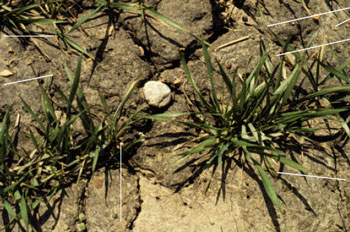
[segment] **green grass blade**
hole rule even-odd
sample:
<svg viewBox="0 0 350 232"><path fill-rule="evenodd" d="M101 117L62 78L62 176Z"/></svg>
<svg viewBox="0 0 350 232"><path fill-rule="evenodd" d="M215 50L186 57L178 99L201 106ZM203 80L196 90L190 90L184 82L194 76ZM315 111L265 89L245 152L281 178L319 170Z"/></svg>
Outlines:
<svg viewBox="0 0 350 232"><path fill-rule="evenodd" d="M39 6L38 4L32 4L30 5L29 5L22 7L14 9L9 9L11 8L5 7L3 6L2 8L9 11L7 12L9 13L5 13L4 16L7 17L11 15L21 15L21 13L22 13L29 10L33 9Z"/></svg>
<svg viewBox="0 0 350 232"><path fill-rule="evenodd" d="M346 92L350 91L350 85L343 85L345 86L340 86L328 88L322 90L309 94L304 98L307 99L312 99L316 97L323 96L327 94L341 92Z"/></svg>
<svg viewBox="0 0 350 232"><path fill-rule="evenodd" d="M194 89L196 95L200 100L201 105L205 107L209 107L209 105L204 98L200 92L199 88L198 87L194 81L189 70L186 62L185 59L184 55L181 53L180 52L181 62L182 66L186 76L188 80Z"/></svg>
<svg viewBox="0 0 350 232"><path fill-rule="evenodd" d="M214 159L218 157L218 160L217 165L220 165L222 161L222 157L223 155L229 147L230 145L230 143L220 143L219 146L218 151L214 153L216 154L214 155L206 162L208 166L209 165L213 162Z"/></svg>
<svg viewBox="0 0 350 232"><path fill-rule="evenodd" d="M114 8L118 8L118 9L130 11L131 10L136 11L140 10L140 7L137 5L133 4L129 4L117 2L112 2L108 4L109 7ZM101 3L105 3L105 1L98 1Z"/></svg>
<svg viewBox="0 0 350 232"><path fill-rule="evenodd" d="M301 71L301 69L299 68L297 69L296 68L294 73L294 69L290 77L290 81L288 81L288 85L286 87L285 91L283 92L282 99L282 104L281 102L280 107L284 106L287 101L290 97L291 94L300 75Z"/></svg>
<svg viewBox="0 0 350 232"><path fill-rule="evenodd" d="M81 118L82 122L86 132L89 134L93 133L93 132L95 128L94 124L90 116L89 117L90 109L90 108L82 91L79 86L76 86L76 90L74 91L76 96L77 104L80 111L81 113L82 111ZM68 77L72 85L72 87L75 87L75 82L78 77L80 80L81 65L82 57L80 57L78 61L77 66L75 71L75 75L73 78L73 76L67 65L68 64L64 64L65 69ZM69 100L69 104L72 104L71 100L70 102Z"/></svg>
<svg viewBox="0 0 350 232"><path fill-rule="evenodd" d="M94 172L96 168L97 163L101 148L100 150L100 146L98 146L95 151L91 153L91 157L93 158L92 168L92 172Z"/></svg>
<svg viewBox="0 0 350 232"><path fill-rule="evenodd" d="M186 29L184 27L177 23L173 20L167 17L152 9L148 7L146 7L145 10L146 14L150 15L158 19L172 27L173 27L182 31L192 36L201 42L201 43L207 45L205 46L210 46L210 43L209 43L203 39L191 33Z"/></svg>
<svg viewBox="0 0 350 232"><path fill-rule="evenodd" d="M325 63L320 62L321 66L326 69L326 70L334 75L338 78L344 81L345 81L348 85L350 81L346 74L343 73L339 70L338 70L335 68L329 65L323 64Z"/></svg>
<svg viewBox="0 0 350 232"><path fill-rule="evenodd" d="M256 145L252 143L249 143L245 141L241 140L237 138L230 138L230 141L238 147L255 147Z"/></svg>
<svg viewBox="0 0 350 232"><path fill-rule="evenodd" d="M147 119L156 120L162 120L169 121L174 120L175 117L186 116L187 116L193 113L191 113L173 112L171 113L165 113L149 115L143 115L141 114L137 115L138 117Z"/></svg>
<svg viewBox="0 0 350 232"><path fill-rule="evenodd" d="M40 152L41 152L38 141L37 140L33 134L31 130L30 131L29 136L28 137L32 140L33 144L39 153Z"/></svg>
<svg viewBox="0 0 350 232"><path fill-rule="evenodd" d="M205 141L203 141L199 144L190 150L184 152L178 155L183 157L175 161L168 165L168 168L173 166L183 160L187 158L189 155L213 149L216 144L218 143L218 139L215 137L209 136L202 139Z"/></svg>
<svg viewBox="0 0 350 232"><path fill-rule="evenodd" d="M341 125L345 131L345 132L348 136L350 139L350 129L348 125L350 121L350 117L349 115L345 121L344 122L343 118L341 118L338 114L337 116L337 120L335 120L341 123Z"/></svg>
<svg viewBox="0 0 350 232"><path fill-rule="evenodd" d="M304 173L309 173L309 169L306 168L296 162L292 160L290 160L284 157L280 157L272 156L272 158L276 160L281 162L282 163L295 169L303 172Z"/></svg>
<svg viewBox="0 0 350 232"><path fill-rule="evenodd" d="M28 210L27 205L24 197L22 195L20 203L20 214L23 221L28 232L29 225L29 223Z"/></svg>
<svg viewBox="0 0 350 232"><path fill-rule="evenodd" d="M68 21L60 20L48 19L44 18L40 18L38 19L23 19L19 21L21 21L28 24L52 24L50 23L61 24L68 23Z"/></svg>
<svg viewBox="0 0 350 232"><path fill-rule="evenodd" d="M107 5L103 4L101 5L93 11L86 15L81 17L73 26L68 32L69 33L76 29L77 28L82 24L91 18L91 17L105 8L105 6Z"/></svg>
<svg viewBox="0 0 350 232"><path fill-rule="evenodd" d="M1 163L0 164L2 165L6 155L8 151L8 141L9 137L8 132L10 125L10 111L13 105L13 103L7 110L4 117L2 122L0 126L0 159Z"/></svg>
<svg viewBox="0 0 350 232"><path fill-rule="evenodd" d="M294 69L288 78L281 83L281 84L276 90L273 94L273 95L270 101L270 105L274 107L269 107L276 110L277 110L276 106L282 97L283 96L286 100L289 95L286 91L287 87L291 92L293 86L291 85L297 80L295 80L298 76L300 72L300 67L298 63L294 68Z"/></svg>
<svg viewBox="0 0 350 232"><path fill-rule="evenodd" d="M95 58L90 54L83 48L78 44L66 36L61 33L63 32L57 31L57 35L67 44L76 50L85 55L93 59Z"/></svg>
<svg viewBox="0 0 350 232"><path fill-rule="evenodd" d="M112 134L115 134L116 132L116 128L118 120L119 121L121 113L124 107L124 106L129 99L132 93L137 86L140 82L140 80L137 80L133 82L127 91L127 92L123 98L112 118L111 130Z"/></svg>
<svg viewBox="0 0 350 232"><path fill-rule="evenodd" d="M76 96L77 88L78 90L78 85L80 80L81 64L82 60L82 56L79 57L79 58L75 72L75 75L73 81L71 81L72 83L71 92L70 90L69 99L68 98L69 102L67 113L67 118L70 119L71 113L71 107L73 104L74 97Z"/></svg>
<svg viewBox="0 0 350 232"><path fill-rule="evenodd" d="M17 218L17 214L15 212L12 208L10 204L4 199L3 198L3 203L4 207L9 214L15 218Z"/></svg>
<svg viewBox="0 0 350 232"><path fill-rule="evenodd" d="M248 126L253 135L255 140L260 143L260 139L257 132L256 128L254 127L252 123L248 123Z"/></svg>
<svg viewBox="0 0 350 232"><path fill-rule="evenodd" d="M267 195L268 195L273 204L278 208L280 212L282 212L281 209L277 195L273 186L271 182L266 173L262 167L253 157L246 147L243 147L243 148L245 152L250 158L253 162L255 166L258 170L262 179L262 182Z"/></svg>
<svg viewBox="0 0 350 232"><path fill-rule="evenodd" d="M23 100L21 96L20 97L20 98L25 108L34 119L38 122L42 129L43 132L44 130L45 132L46 128L43 123L41 119L34 113L29 105Z"/></svg>
<svg viewBox="0 0 350 232"><path fill-rule="evenodd" d="M208 53L207 47L203 44L202 46L203 50L203 52L207 69L207 70L209 77L211 88L213 99L214 104L216 109L216 112L220 112L221 111L220 109L218 100L214 84L213 75L213 69L210 57Z"/></svg>
<svg viewBox="0 0 350 232"><path fill-rule="evenodd" d="M56 115L55 115L53 106L45 90L41 87L42 93L41 97L43 110L45 115L48 122L57 121Z"/></svg>
<svg viewBox="0 0 350 232"><path fill-rule="evenodd" d="M99 93L99 96L104 109L108 116L109 115L111 114L111 111L107 104L107 103L103 95Z"/></svg>
<svg viewBox="0 0 350 232"><path fill-rule="evenodd" d="M216 63L218 64L221 75L225 83L225 85L230 94L231 98L234 97L235 97L235 92L234 85L235 87L234 83L232 83L225 71L224 69L217 59L216 58Z"/></svg>

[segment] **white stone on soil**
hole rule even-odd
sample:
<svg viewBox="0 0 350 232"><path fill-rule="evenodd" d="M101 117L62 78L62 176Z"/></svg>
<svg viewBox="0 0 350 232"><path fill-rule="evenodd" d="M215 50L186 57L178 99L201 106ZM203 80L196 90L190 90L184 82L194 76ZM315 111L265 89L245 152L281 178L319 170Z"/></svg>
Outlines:
<svg viewBox="0 0 350 232"><path fill-rule="evenodd" d="M149 81L144 85L143 90L144 96L147 101L149 105L156 107L161 108L169 104L171 100L171 91L169 87L165 84L161 82L157 81Z"/></svg>

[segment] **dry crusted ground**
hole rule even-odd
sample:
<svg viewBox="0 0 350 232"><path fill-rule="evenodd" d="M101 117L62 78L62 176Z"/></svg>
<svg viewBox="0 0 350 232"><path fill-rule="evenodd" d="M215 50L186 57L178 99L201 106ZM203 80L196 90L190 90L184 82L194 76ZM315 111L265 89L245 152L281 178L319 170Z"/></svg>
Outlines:
<svg viewBox="0 0 350 232"><path fill-rule="evenodd" d="M119 169L100 169L90 180L75 184L61 191L52 202L52 208L43 214L40 220L42 231L77 231L78 215L84 212L87 231L138 231L143 232L160 231L225 231L350 231L350 193L349 150L339 148L342 142L338 140L320 144L304 144L309 147L302 152L290 148L287 152L295 156L300 163L311 169L313 174L344 178L348 181L338 181L285 176L272 181L280 198L285 216L275 211L267 197L262 192L263 188L255 171L246 167L244 174L234 162L228 169L224 189L221 183L221 169L212 175L210 170L204 172L196 178L186 181L196 168L191 166L176 174L165 168L173 159L174 148L189 138L198 136L193 130L162 122L152 122L138 127L147 140L134 154L130 154L123 168L122 208L123 214L119 214L120 200L119 194L120 188ZM123 95L127 85L137 78L148 80L160 80L168 84L174 92L173 101L166 112L188 110L181 85L186 80L179 63L178 49L184 49L189 61L189 66L200 86L205 90L207 83L200 46L193 38L149 18L146 32L139 17L129 13L112 16L100 14L82 26L88 35L77 31L70 35L98 59L98 65L86 58L82 70L82 88L92 105L99 105L98 92L105 95L110 106L115 108ZM147 5L155 5L157 10L173 19L194 33L207 39L213 44L213 48L242 37L249 36L246 40L216 51L210 47L210 53L218 58L231 73L237 66L242 74L250 57L256 62L259 57L259 40L263 40L267 48L277 55L281 49L268 31L257 9L261 8L267 20L272 23L309 15L299 2L291 0L269 1L246 0L221 12L216 1L204 0L149 0ZM52 59L49 63L30 42L26 44L18 39L10 39L0 35L0 70L8 69L15 75L0 79L0 110L2 115L10 104L21 95L36 112L40 112L40 92L36 81L3 87L4 83L38 75L55 74L50 83L68 91L69 87L61 61L66 60L71 68L75 67L77 56L71 53L62 53L55 38L39 39L40 45ZM322 16L319 21L307 20L275 27L271 29L286 40L291 35L293 45L298 48L305 47L314 32L318 30L319 34L314 44L336 41L350 37L349 31L345 25L337 30L333 29L334 25L348 18L347 11ZM332 1L310 1L309 6L311 14L349 7L345 0ZM16 104L12 115L21 114L23 133L33 121L20 104ZM144 102L140 89L134 93L128 107L129 112ZM349 58L345 42L334 47L341 62ZM49 27L32 27L33 32L50 31ZM22 133L20 144L29 149L28 141ZM325 58L332 62L328 49ZM174 192L179 184L184 187L179 191ZM226 22L222 21L222 12Z"/></svg>

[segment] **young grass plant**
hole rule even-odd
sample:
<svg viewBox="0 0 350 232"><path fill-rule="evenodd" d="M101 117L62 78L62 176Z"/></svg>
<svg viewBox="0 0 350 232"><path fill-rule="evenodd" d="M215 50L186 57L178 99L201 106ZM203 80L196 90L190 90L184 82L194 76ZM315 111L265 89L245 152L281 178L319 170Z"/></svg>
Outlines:
<svg viewBox="0 0 350 232"><path fill-rule="evenodd" d="M25 26L31 24L53 24L56 31L57 35L63 42L74 50L87 56L93 59L93 56L84 48L67 35L80 27L84 23L92 19L93 16L100 12L117 9L126 11L139 12L142 21L145 21L145 17L148 16L158 20L160 22L184 32L194 37L203 43L208 45L210 44L198 36L193 34L182 26L177 23L173 20L161 14L150 7L145 5L143 1L138 1L138 3L130 3L114 2L102 0L92 1L98 4L97 8L76 20L72 17L68 17L73 14L70 11L77 3L73 1L53 0L44 0L40 1L26 1L26 3L21 2L16 8L11 8L8 4L0 3L0 20L1 24L11 28L21 29L28 33L29 33ZM66 33L63 29L58 27L57 24L67 24L72 23L73 25L70 30Z"/></svg>
<svg viewBox="0 0 350 232"><path fill-rule="evenodd" d="M308 172L307 168L288 158L286 153L280 145L284 141L296 137L308 139L317 128L310 128L304 123L316 118L330 119L330 116L337 116L339 112L349 111L346 107L337 108L311 107L318 99L333 93L350 91L350 85L346 85L319 90L317 85L310 94L302 95L296 90L303 73L308 73L310 78L315 78L314 84L318 85L320 78L318 71L316 77L310 76L310 70L304 68L307 59L300 57L287 78L283 79L283 72L284 62L283 57L278 66L273 67L269 60L269 53L262 48L262 54L260 60L250 74L243 77L241 83L237 82L235 74L231 79L225 71L221 64L217 61L220 75L227 91L227 98L222 101L218 101L217 90L213 84L220 80L214 80L213 67L207 48L203 44L203 51L209 79L209 84L211 91L209 99L204 96L192 77L183 55L181 57L181 62L188 81L194 89L194 94L197 102L195 110L187 113L175 113L159 114L148 116L144 115L140 117L158 120L165 120L183 124L201 130L205 136L200 136L200 143L193 148L180 154L180 158L169 166L174 165L184 159L190 159L192 154L201 153L207 167L221 165L226 160L231 159L240 160L243 165L254 165L260 175L266 193L276 208L281 209L277 195L267 173L277 176L276 171L280 163L304 173ZM197 120L193 121L176 119L176 117L190 114L197 116Z"/></svg>
<svg viewBox="0 0 350 232"><path fill-rule="evenodd" d="M122 122L121 121L124 106L139 81L134 81L115 112L108 107L102 95L100 96L106 115L103 119L95 117L79 85L82 56L80 58L73 76L66 64L65 67L71 85L69 95L64 94L59 87L55 89L65 104L62 119L58 118L53 102L45 89L41 87L42 94L41 98L43 117L36 114L25 100L20 98L26 110L38 124L36 130L40 136L36 136L30 128L28 135L35 149L30 153L26 151L20 152L15 147L13 141L8 132L10 123L9 110L6 114L0 127L0 154L2 169L0 177L2 202L6 211L11 217L9 221L8 228L16 222L22 222L27 231L31 223L30 219L41 204L50 200L60 188L65 186L75 180L79 181L80 177L85 174L90 175L99 167L116 158L112 154L117 153L116 148L119 143L123 141L122 136L126 134L130 127L135 121L133 113ZM81 120L85 133L78 139L74 132L74 124L77 120ZM136 138L126 143L123 149L127 153L127 148L143 140Z"/></svg>

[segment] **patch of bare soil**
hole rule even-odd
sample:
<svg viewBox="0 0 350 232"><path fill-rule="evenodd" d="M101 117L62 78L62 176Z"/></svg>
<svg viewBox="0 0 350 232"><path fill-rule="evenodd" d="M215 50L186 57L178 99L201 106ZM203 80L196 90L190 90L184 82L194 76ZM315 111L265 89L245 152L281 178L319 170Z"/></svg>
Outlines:
<svg viewBox="0 0 350 232"><path fill-rule="evenodd" d="M303 150L286 145L287 153L316 175L343 178L347 181L342 181L286 176L272 180L279 197L284 214L276 211L268 197L264 194L258 173L250 166L242 167L234 160L225 167L198 173L197 165L190 165L179 172L173 173L175 169L166 166L176 159L175 154L193 145L185 141L200 136L197 131L181 126L158 121L149 123L145 121L133 129L144 133L145 141L133 154L127 154L122 171L122 200L120 196L120 170L106 167L100 170L89 179L63 189L49 204L38 219L37 231L80 231L83 223L87 231L182 231L315 231L350 231L349 144L338 138L317 144L306 143ZM70 35L95 56L97 63L88 58L83 62L81 87L97 114L103 112L97 93L103 93L112 109L116 108L130 83L135 79L158 80L168 84L174 93L172 103L163 112L183 112L189 110L182 87L186 79L180 65L178 49L184 51L194 78L203 91L209 87L200 45L194 38L150 18L143 25L140 17L129 13L115 15L99 14L83 26L86 34L76 31ZM199 0L176 1L172 0L149 0L146 4L155 6L156 10L169 17L194 33L210 41L214 45L208 49L212 56L217 57L231 75L236 68L242 74L250 70L259 58L259 48L261 39L270 52L277 55L282 49L268 29L260 13L259 8L268 22L273 23L347 7L347 1L307 1L309 13L300 2L289 0L272 1L256 0L237 1L228 8L220 8L219 2L229 1ZM12 111L12 122L17 114L21 114L20 146L29 151L32 147L25 133L34 121L21 104L18 97L22 96L35 112L41 112L40 89L36 81L8 86L2 84L40 75L53 74L53 78L45 80L52 89L56 85L65 91L69 91L69 83L62 65L65 60L73 70L79 57L67 49L64 53L58 46L65 46L53 38L37 39L40 45L51 59L50 63L28 40L8 38L0 35L0 71L9 70L13 75L0 78L0 117L13 101L17 101ZM318 32L314 45L350 38L350 32L347 25L334 29L336 24L348 18L349 14L345 11L322 16L318 19L310 19L281 25L269 28L283 39L290 38L291 44L297 48L305 48L313 33ZM347 43L342 43L332 46L338 57L338 61L334 59L327 47L324 58L333 65L348 60ZM129 113L144 103L140 86L127 105ZM33 26L32 31L51 30L46 26L41 29ZM221 46L238 39L242 40L234 44ZM311 56L318 49L307 51ZM57 93L50 91L55 99Z"/></svg>

